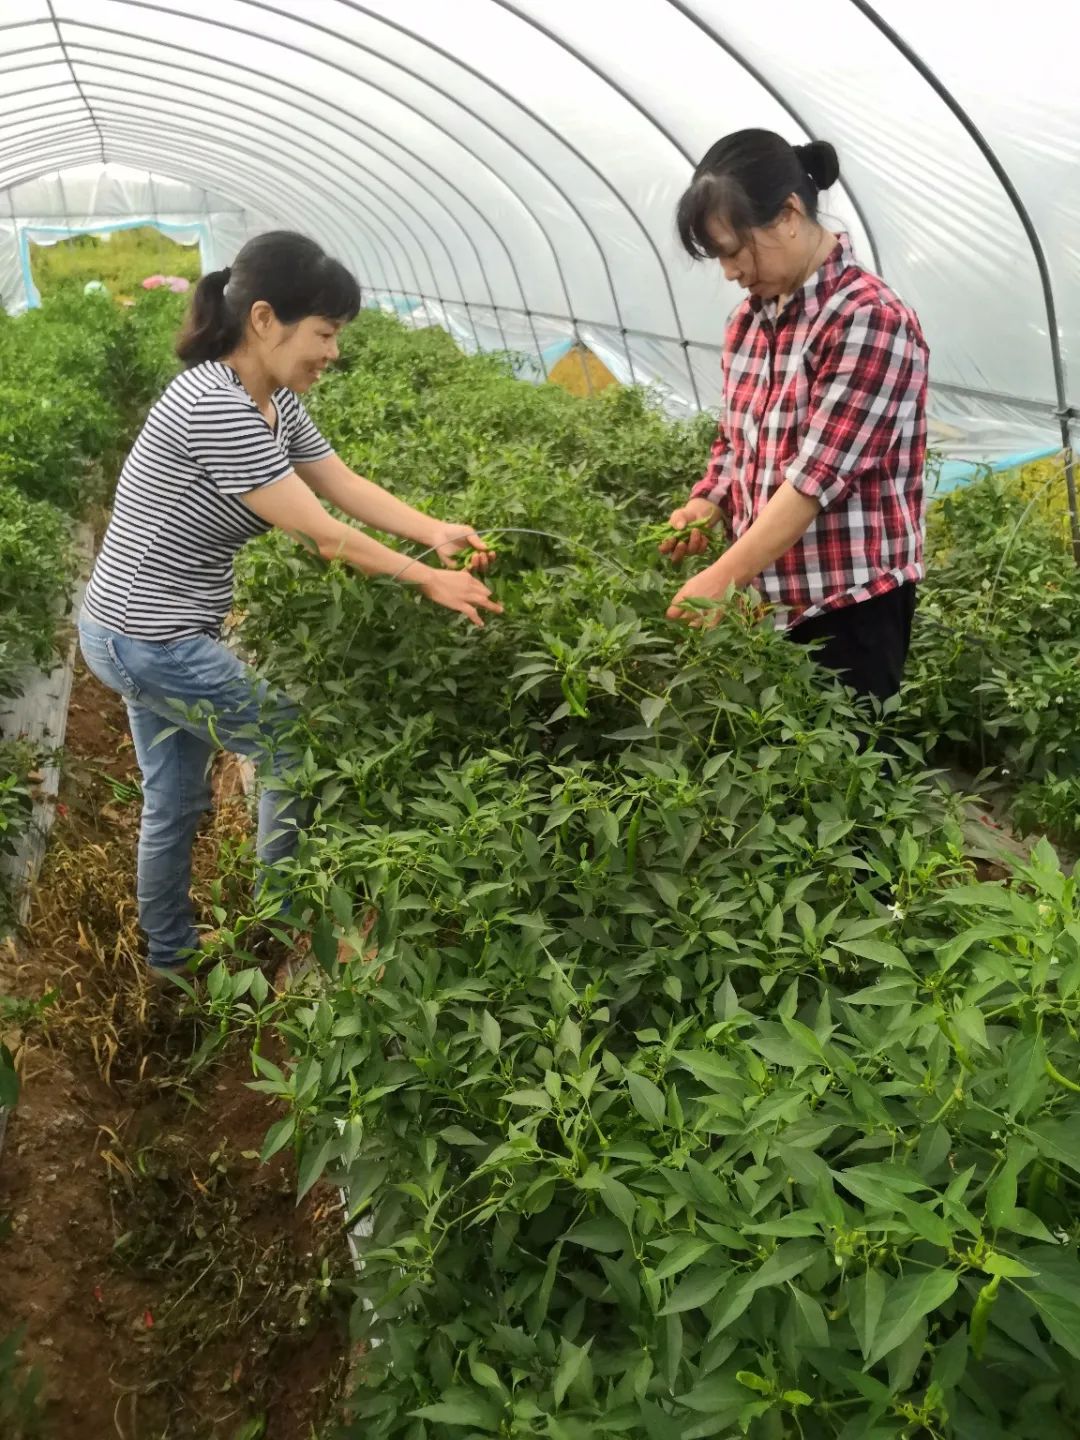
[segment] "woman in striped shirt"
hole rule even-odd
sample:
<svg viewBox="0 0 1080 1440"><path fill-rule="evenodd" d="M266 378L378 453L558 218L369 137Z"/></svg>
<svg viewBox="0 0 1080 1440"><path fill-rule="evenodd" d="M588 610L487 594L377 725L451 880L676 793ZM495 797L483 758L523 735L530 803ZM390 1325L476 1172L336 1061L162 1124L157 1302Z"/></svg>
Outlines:
<svg viewBox="0 0 1080 1440"><path fill-rule="evenodd" d="M446 563L467 550L481 570L491 558L471 526L449 524L420 513L346 467L316 429L300 399L337 355L337 334L360 308L360 290L353 276L305 236L277 231L248 242L231 268L202 277L177 349L186 367L151 410L120 476L111 520L88 587L79 626L82 651L90 671L125 699L145 793L138 853L137 902L153 971L182 970L198 945L190 892L192 846L200 817L211 805L209 770L215 747L225 746L284 772L281 743L298 712L221 643L221 630L232 603L234 557L245 542L276 527L315 546L325 559L340 558L366 576L387 575L482 626L481 611L500 612L483 581L468 570L444 569L408 559L330 514L328 504L368 527L417 542ZM272 786L264 789L259 804L258 855L263 878L295 848L303 810Z"/></svg>
<svg viewBox="0 0 1080 1440"><path fill-rule="evenodd" d="M829 231L818 221L818 195L840 178L836 152L826 141L795 147L771 132L750 129L724 138L706 154L679 205L678 224L684 246L694 258L714 257L747 295L729 321L724 349L721 421L706 475L670 520L677 531L695 522L724 526L732 542L718 561L693 576L674 597L669 617L701 621L683 601L720 601L730 586L753 585L773 607L776 623L796 641L820 643L817 658L859 692L884 699L899 690L910 638L917 582L923 577L923 473L926 445L927 348L916 315L879 279L856 263L847 236ZM677 561L706 549L706 537L698 527L685 540L672 537L660 547Z"/></svg>

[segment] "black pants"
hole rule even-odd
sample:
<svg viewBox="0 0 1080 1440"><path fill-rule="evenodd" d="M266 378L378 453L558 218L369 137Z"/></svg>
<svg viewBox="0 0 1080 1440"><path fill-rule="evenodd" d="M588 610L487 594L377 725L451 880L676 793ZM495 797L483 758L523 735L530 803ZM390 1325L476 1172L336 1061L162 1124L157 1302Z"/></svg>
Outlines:
<svg viewBox="0 0 1080 1440"><path fill-rule="evenodd" d="M820 642L814 656L818 663L837 672L840 679L861 694L875 696L883 700L899 691L909 648L916 601L916 585L907 583L880 596L814 617L791 628L787 636L796 643Z"/></svg>

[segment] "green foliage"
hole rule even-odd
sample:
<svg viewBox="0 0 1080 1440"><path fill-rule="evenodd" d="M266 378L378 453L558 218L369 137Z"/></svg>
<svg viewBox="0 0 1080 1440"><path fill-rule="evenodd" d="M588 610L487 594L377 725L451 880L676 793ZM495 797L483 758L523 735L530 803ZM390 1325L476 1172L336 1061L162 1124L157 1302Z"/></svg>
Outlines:
<svg viewBox="0 0 1080 1440"><path fill-rule="evenodd" d="M1065 486L1060 465L987 478L947 496L933 509L931 561L922 591L909 674L908 710L928 741L974 768L993 767L995 777L1013 792L1012 813L1022 827L1048 829L1074 844L1080 832L1080 572L1073 559L1062 519Z"/></svg>
<svg viewBox="0 0 1080 1440"><path fill-rule="evenodd" d="M0 322L0 487L14 486L33 499L45 499L74 514L83 510L89 501L102 497L101 463L125 438L124 414L110 364L124 326L123 313L103 298L65 295L38 310Z"/></svg>
<svg viewBox="0 0 1080 1440"><path fill-rule="evenodd" d="M0 316L0 701L18 694L33 666L49 666L73 575L71 520L107 497L127 445L147 406L170 377L165 334L179 323L181 297L150 294L128 313L104 299L66 292L50 299L41 309L15 318ZM30 810L25 747L0 744L0 850L8 854L28 827ZM8 910L10 898L0 894L0 910Z"/></svg>
<svg viewBox="0 0 1080 1440"><path fill-rule="evenodd" d="M381 1440L498 1434L588 1440L751 1435L753 1440L1067 1439L1080 1429L1080 1265L1077 1258L1080 899L1045 845L1011 886L974 884L947 801L903 738L890 758L856 738L884 730L742 603L706 635L675 630L661 619L673 582L647 529L700 470L705 427L669 427L636 392L578 400L515 383L494 360L466 360L439 334L411 336L378 317L364 317L313 409L352 463L416 502L495 536L505 616L474 633L390 582L363 583L273 537L249 551L242 597L245 643L305 707L297 780L316 800L316 822L288 881L295 908L311 917L321 985L274 1006L257 970L209 975L211 1010L282 1030L291 1059L279 1067L255 1050L256 1088L288 1104L264 1151L295 1147L302 1191L329 1172L373 1224L356 1287L354 1335L369 1341L350 1434ZM362 917L378 907L378 964L364 963Z"/></svg>
<svg viewBox="0 0 1080 1440"><path fill-rule="evenodd" d="M48 501L31 501L15 488L0 486L0 696L13 693L27 664L46 664L51 656L58 614L57 600L72 576L69 518Z"/></svg>

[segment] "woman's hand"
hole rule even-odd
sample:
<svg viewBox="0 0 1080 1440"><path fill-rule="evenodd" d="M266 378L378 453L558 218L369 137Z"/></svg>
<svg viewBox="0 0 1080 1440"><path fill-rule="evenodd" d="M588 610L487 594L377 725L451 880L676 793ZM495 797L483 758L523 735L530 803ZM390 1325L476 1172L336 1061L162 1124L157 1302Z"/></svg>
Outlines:
<svg viewBox="0 0 1080 1440"><path fill-rule="evenodd" d="M684 602L691 601L715 602L722 600L734 582L729 568L722 559L694 576L677 592L666 614L668 620L685 621L694 629L717 624L722 612L717 608L708 613L692 608L685 608Z"/></svg>
<svg viewBox="0 0 1080 1440"><path fill-rule="evenodd" d="M471 571L486 571L496 555L470 526L443 522L434 522L430 544L444 565L450 568L457 568L457 559L464 551L465 555L464 568Z"/></svg>
<svg viewBox="0 0 1080 1440"><path fill-rule="evenodd" d="M448 609L464 614L474 626L482 629L485 623L478 612L482 609L498 614L503 613L503 606L491 599L489 588L468 570L452 571L442 571L429 567L424 567L425 572L417 582L417 586L428 599Z"/></svg>
<svg viewBox="0 0 1080 1440"><path fill-rule="evenodd" d="M669 522L673 531L682 531L693 525L703 525L710 529L716 526L721 514L719 507L702 498L692 498L685 505L674 511ZM660 542L660 553L670 555L674 564L678 564L688 555L703 554L708 548L709 540L702 528L695 528L684 538L673 535Z"/></svg>

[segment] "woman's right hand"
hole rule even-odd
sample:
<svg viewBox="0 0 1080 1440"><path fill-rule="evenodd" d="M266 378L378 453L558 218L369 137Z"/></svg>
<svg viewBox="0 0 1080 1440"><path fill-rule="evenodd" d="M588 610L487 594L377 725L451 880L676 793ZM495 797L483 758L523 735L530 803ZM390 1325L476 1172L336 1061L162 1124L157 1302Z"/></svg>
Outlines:
<svg viewBox="0 0 1080 1440"><path fill-rule="evenodd" d="M475 627L483 628L484 622L479 613L481 609L497 614L503 613L503 606L492 599L489 588L474 574L467 570L439 570L427 567L427 572L418 583L418 587L427 598L448 609L464 614Z"/></svg>
<svg viewBox="0 0 1080 1440"><path fill-rule="evenodd" d="M672 513L669 523L673 531L681 531L698 522L703 522L710 530L717 524L721 513L719 507L702 498L693 498ZM704 554L710 542L701 529L693 529L684 539L674 534L660 542L659 551L670 556L677 565L688 555Z"/></svg>

